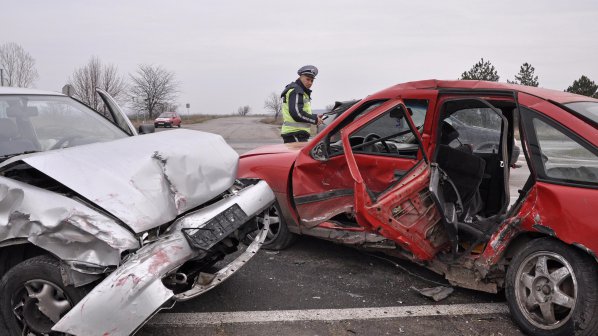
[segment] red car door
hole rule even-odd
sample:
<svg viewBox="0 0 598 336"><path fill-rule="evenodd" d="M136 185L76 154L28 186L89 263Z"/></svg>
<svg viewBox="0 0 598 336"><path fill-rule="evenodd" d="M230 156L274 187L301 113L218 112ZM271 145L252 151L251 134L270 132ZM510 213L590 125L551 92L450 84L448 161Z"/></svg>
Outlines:
<svg viewBox="0 0 598 336"><path fill-rule="evenodd" d="M292 174L292 192L293 202L299 218L299 227L310 228L316 226L340 214L351 213L354 206L353 185L345 158L342 151L342 144L340 138L340 131L333 135L320 134L319 138L326 136L331 137L327 146L325 139L315 139L299 153ZM379 110L388 109L397 102L374 102L363 104L376 108L361 119L369 119L369 115ZM381 172L371 175L380 178L392 176L392 170L386 170L390 172L383 177ZM369 164L375 163L365 158Z"/></svg>
<svg viewBox="0 0 598 336"><path fill-rule="evenodd" d="M298 158L293 175L293 193L295 204L302 226L311 228L342 214L350 218L354 215L357 223L368 231L373 231L395 241L422 259L430 259L447 241L439 222L440 217L428 190L429 176L428 161L421 148L421 138L408 112L396 117L397 111L407 111L401 99L394 99L379 106L343 129L341 140L329 142L331 156L317 162L319 151L324 150L317 145L302 151Z"/></svg>
<svg viewBox="0 0 598 336"><path fill-rule="evenodd" d="M388 158L384 168L400 167L407 170L400 176L390 182L382 192L375 192L376 187L368 176L376 172L363 161L358 158L364 154L356 153L357 146L351 145L351 136L367 126L367 121L358 122L343 130L342 135L343 145L351 177L354 183L354 192L355 214L358 223L364 227L394 241L404 249L412 253L416 259L429 260L448 243L448 238L440 220L440 213L433 200L429 189L430 179L430 162L423 150L422 139L407 110L400 100L389 112L382 112L379 118L385 113L389 113L390 117L399 123L404 122L410 133L416 140L418 147L418 159L407 161L401 156Z"/></svg>

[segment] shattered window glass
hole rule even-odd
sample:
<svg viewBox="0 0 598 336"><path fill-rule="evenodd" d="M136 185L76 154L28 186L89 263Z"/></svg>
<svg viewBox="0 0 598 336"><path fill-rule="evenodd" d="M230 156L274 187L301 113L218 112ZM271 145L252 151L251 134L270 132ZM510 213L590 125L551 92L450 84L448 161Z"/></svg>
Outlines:
<svg viewBox="0 0 598 336"><path fill-rule="evenodd" d="M451 130L454 132L455 139L447 145L455 146L464 145L470 146L475 153L482 153L495 154L499 152L501 138L502 120L500 116L493 110L489 108L474 108L470 109L462 109L455 112L448 117L444 121L452 126ZM448 129L443 128L443 131Z"/></svg>

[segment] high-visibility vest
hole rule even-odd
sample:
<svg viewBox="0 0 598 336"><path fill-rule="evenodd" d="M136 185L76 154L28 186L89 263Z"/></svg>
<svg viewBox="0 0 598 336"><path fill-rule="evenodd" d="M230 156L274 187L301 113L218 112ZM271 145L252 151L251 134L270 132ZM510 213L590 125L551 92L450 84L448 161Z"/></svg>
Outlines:
<svg viewBox="0 0 598 336"><path fill-rule="evenodd" d="M299 122L294 120L291 115L289 109L289 99L290 95L295 89L294 87L286 92L284 102L282 107L283 123L281 130L281 134L287 134L300 131L305 131L309 133L311 124L306 122ZM310 98L307 93L303 93L303 111L310 115L312 114L311 107ZM298 109L298 106L295 107Z"/></svg>

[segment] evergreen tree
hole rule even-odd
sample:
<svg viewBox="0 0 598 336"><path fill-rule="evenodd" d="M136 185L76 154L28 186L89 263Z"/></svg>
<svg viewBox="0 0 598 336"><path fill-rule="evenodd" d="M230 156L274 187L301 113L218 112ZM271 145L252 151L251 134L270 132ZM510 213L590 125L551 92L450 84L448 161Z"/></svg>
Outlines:
<svg viewBox="0 0 598 336"><path fill-rule="evenodd" d="M598 85L593 81L584 75L582 75L579 79L574 81L572 85L568 87L565 91L582 95L591 97L598 98Z"/></svg>
<svg viewBox="0 0 598 336"><path fill-rule="evenodd" d="M482 57L481 60L474 65L469 71L463 72L460 79L471 80L476 80L497 81L499 80L499 76L494 66L489 61L485 61Z"/></svg>
<svg viewBox="0 0 598 336"><path fill-rule="evenodd" d="M519 74L515 75L515 80L511 81L507 80L507 82L513 84L517 84L529 86L538 87L539 83L538 80L538 76L534 76L535 68L530 64L526 62L520 68Z"/></svg>

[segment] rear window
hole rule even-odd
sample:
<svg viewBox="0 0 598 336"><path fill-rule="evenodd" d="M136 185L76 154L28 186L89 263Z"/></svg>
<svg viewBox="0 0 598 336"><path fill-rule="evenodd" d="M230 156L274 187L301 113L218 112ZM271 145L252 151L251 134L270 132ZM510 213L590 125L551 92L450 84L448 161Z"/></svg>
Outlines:
<svg viewBox="0 0 598 336"><path fill-rule="evenodd" d="M598 123L598 102L575 102L573 103L568 103L564 105L572 109L585 117L590 119L596 123Z"/></svg>

